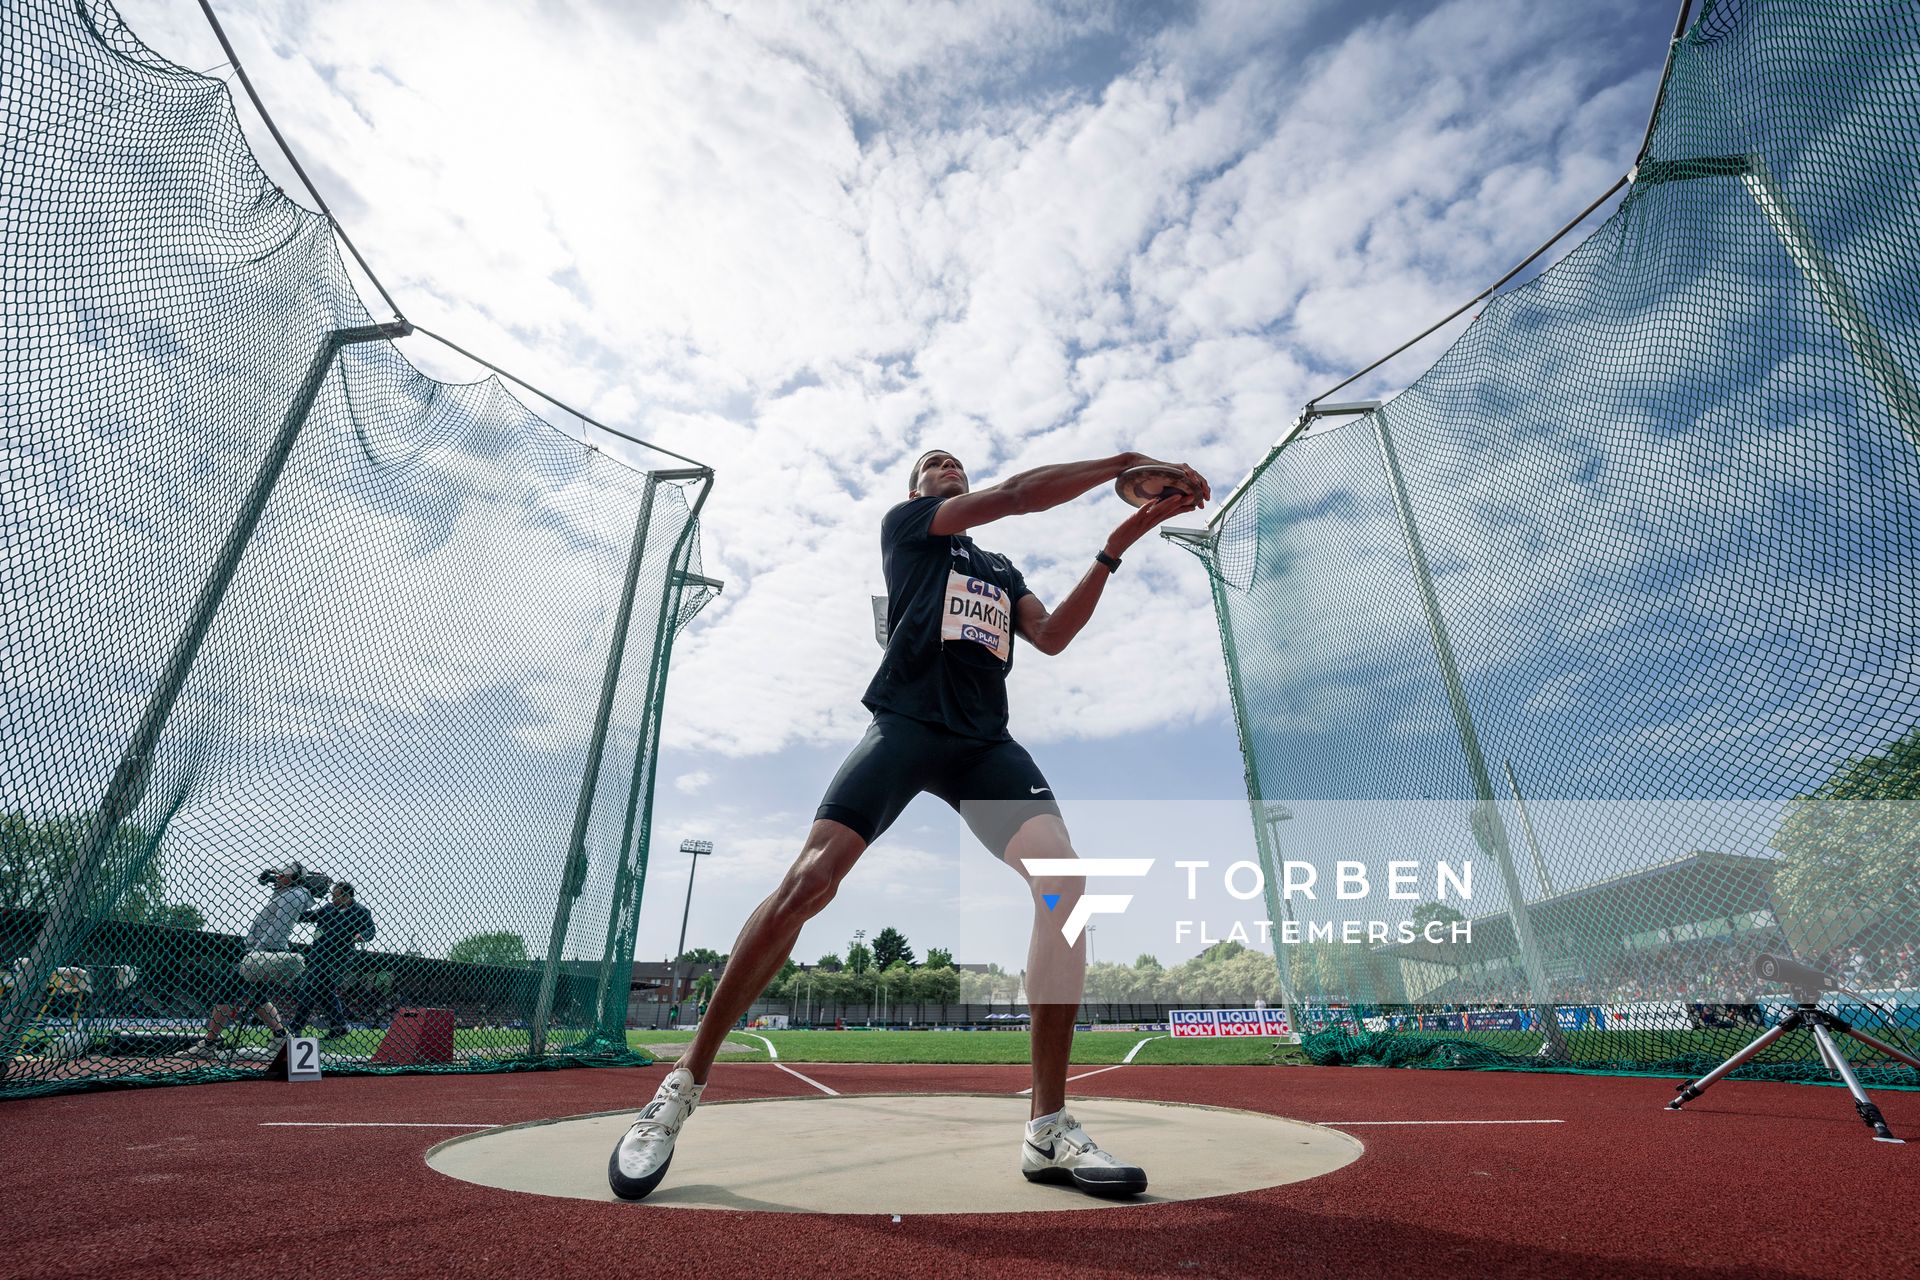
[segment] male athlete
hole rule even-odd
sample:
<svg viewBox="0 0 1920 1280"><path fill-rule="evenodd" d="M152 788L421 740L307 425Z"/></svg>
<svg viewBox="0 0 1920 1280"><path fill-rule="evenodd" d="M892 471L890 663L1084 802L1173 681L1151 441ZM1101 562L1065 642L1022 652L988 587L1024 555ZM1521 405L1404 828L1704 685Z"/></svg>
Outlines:
<svg viewBox="0 0 1920 1280"><path fill-rule="evenodd" d="M1042 653L1057 654L1084 628L1126 549L1156 525L1203 505L1211 490L1195 470L1184 466L1186 494L1168 493L1137 510L1117 527L1057 612L1046 609L1008 558L978 548L967 530L1004 518L1058 507L1152 459L1136 454L1036 468L974 493L954 455L937 449L921 456L911 472L908 499L888 511L880 530L890 626L885 656L863 699L875 720L829 786L801 852L779 886L747 920L692 1043L612 1153L608 1180L617 1196L637 1200L649 1194L667 1173L679 1129L695 1109L723 1038L785 964L805 923L825 907L863 852L920 792L931 792L957 808L978 838L1029 881L1035 913L1028 965L1032 1053L1032 1110L1021 1147L1021 1168L1028 1180L1067 1183L1103 1196L1138 1194L1147 1186L1146 1173L1098 1148L1065 1109L1065 1077L1085 970L1085 947L1067 943L1059 925L1080 898L1082 879L1034 877L1024 868L1025 859L1076 857L1049 785L1027 752L1008 735L1005 681L1016 633Z"/></svg>

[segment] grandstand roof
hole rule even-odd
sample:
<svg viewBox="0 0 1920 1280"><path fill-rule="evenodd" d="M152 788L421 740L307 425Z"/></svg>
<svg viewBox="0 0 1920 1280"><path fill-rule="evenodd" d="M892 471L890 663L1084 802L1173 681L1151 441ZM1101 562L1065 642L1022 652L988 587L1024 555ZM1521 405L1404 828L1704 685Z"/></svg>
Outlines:
<svg viewBox="0 0 1920 1280"><path fill-rule="evenodd" d="M1546 935L1577 929L1579 933L1623 938L1637 933L1772 909L1771 882L1777 863L1772 858L1697 850L1682 857L1596 882L1528 904L1535 934ZM1505 907L1468 917L1473 926L1473 942L1432 944L1423 940L1375 948L1379 954L1456 966L1515 952L1516 948L1510 917Z"/></svg>

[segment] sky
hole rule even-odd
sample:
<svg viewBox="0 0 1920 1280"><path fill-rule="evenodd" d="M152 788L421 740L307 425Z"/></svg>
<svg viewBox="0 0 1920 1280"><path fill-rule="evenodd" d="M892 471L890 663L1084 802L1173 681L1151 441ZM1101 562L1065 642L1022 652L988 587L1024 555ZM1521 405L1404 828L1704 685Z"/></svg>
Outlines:
<svg viewBox="0 0 1920 1280"><path fill-rule="evenodd" d="M740 922L793 858L821 791L868 719L858 698L877 661L867 597L882 590L876 531L915 456L934 446L958 453L978 485L1034 465L1133 449L1198 466L1223 496L1281 435L1302 404L1471 297L1612 184L1638 150L1672 25L1671 3L1029 3L463 4L455 22L443 6L223 0L215 5L244 65L315 185L405 313L601 420L714 466L718 479L702 525L705 571L727 584L675 647L639 957L667 956L677 936L688 870L680 839L709 838L687 924L686 945L728 950ZM1011 678L1012 726L1068 803L1090 806L1081 848L1156 822L1223 861L1251 855L1241 765L1204 571L1182 551L1152 538L1137 544L1088 629L1058 658L1022 651ZM1013 877L967 843L951 814L923 799L875 849L800 941L799 959L842 950L855 929L901 928L915 946L1018 967L1023 929ZM975 531L982 544L1013 556L1045 600L1064 596L1125 507L1100 490L1064 508ZM229 74L197 6L182 0L126 0L124 18L158 52L192 68ZM1350 389L1353 396L1391 393L1435 360L1465 320ZM423 337L402 351L434 377L469 382L482 371ZM263 166L304 203L297 181L243 106ZM1139 934L1115 941L1174 962L1200 948ZM654 466L647 452L600 435L610 453Z"/></svg>

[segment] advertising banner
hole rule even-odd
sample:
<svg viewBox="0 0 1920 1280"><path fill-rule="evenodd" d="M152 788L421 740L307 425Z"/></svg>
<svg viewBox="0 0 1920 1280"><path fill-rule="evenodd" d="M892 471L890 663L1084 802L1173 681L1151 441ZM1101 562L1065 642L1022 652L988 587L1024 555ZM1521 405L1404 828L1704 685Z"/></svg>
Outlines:
<svg viewBox="0 0 1920 1280"><path fill-rule="evenodd" d="M1236 1037L1271 1037L1289 1035L1290 1031L1286 1009L1177 1010L1170 1012L1169 1028L1171 1036L1178 1038Z"/></svg>
<svg viewBox="0 0 1920 1280"><path fill-rule="evenodd" d="M1678 1030L1690 1028L1693 1024L1687 1005L1678 1001L1643 1001L1603 1006L1604 1028L1612 1030Z"/></svg>
<svg viewBox="0 0 1920 1280"><path fill-rule="evenodd" d="M1556 1009L1556 1016L1562 1030L1570 1031L1603 1029L1604 1023L1600 1006L1584 1005L1582 1006L1563 1006Z"/></svg>

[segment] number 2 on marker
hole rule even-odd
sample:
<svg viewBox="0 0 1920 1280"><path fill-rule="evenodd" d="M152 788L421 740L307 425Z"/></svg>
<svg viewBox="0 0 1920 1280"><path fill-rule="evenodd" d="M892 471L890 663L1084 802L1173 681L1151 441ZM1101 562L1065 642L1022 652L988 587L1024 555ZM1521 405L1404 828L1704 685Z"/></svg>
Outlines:
<svg viewBox="0 0 1920 1280"><path fill-rule="evenodd" d="M321 1077L318 1042L315 1037L294 1037L289 1040L288 1079L294 1081L318 1081Z"/></svg>

